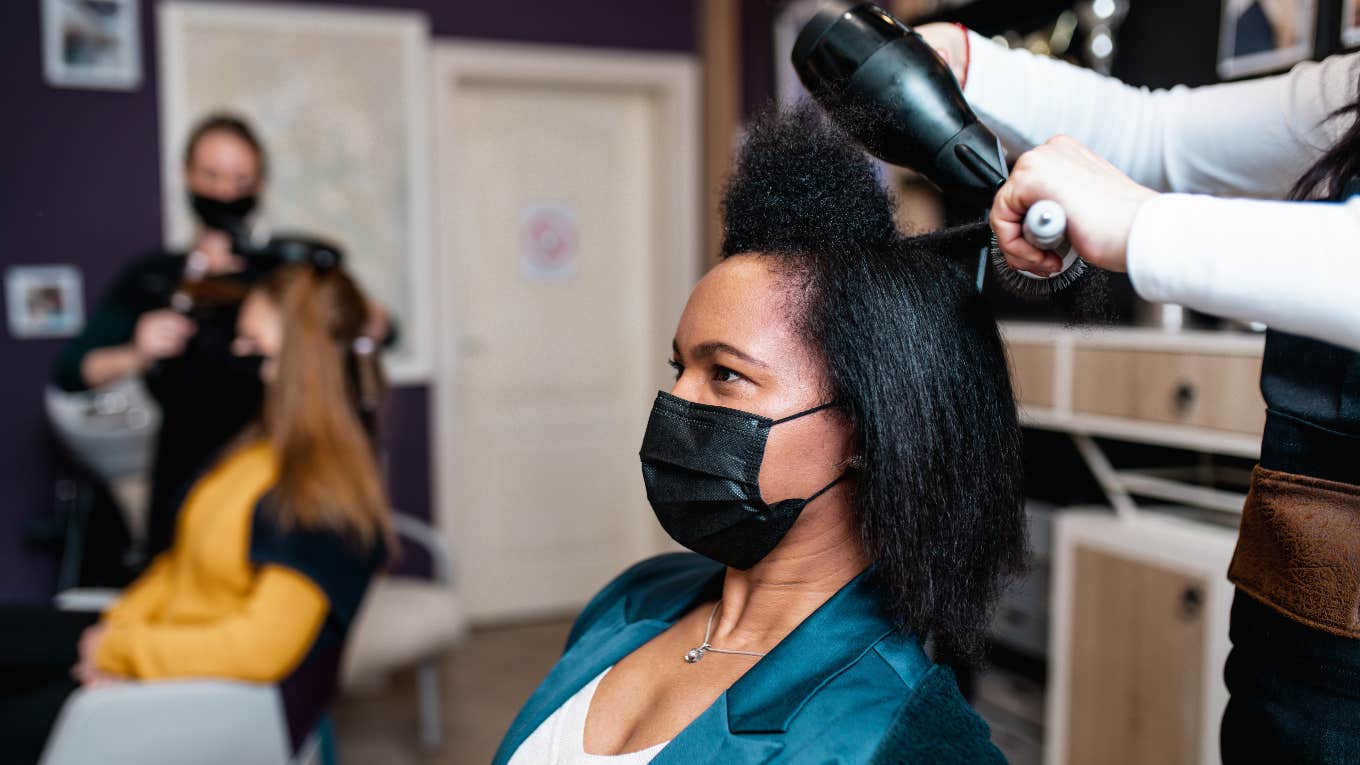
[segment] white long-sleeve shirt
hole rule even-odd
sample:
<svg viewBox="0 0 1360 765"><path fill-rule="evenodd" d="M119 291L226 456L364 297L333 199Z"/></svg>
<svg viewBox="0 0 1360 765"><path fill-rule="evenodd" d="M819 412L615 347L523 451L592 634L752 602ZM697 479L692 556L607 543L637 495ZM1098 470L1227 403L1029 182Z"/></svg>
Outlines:
<svg viewBox="0 0 1360 765"><path fill-rule="evenodd" d="M970 62L964 94L981 119L995 131L1012 157L1061 133L1076 138L1142 184L1166 193L1143 204L1135 219L1128 247L1128 270L1135 289L1146 300L1181 304L1215 315L1269 324L1273 328L1360 350L1360 196L1346 203L1280 202L1296 179L1345 133L1350 117L1328 120L1329 114L1355 101L1360 53L1299 64L1289 74L1240 83L1149 91L1054 60L1004 48L970 32Z"/></svg>

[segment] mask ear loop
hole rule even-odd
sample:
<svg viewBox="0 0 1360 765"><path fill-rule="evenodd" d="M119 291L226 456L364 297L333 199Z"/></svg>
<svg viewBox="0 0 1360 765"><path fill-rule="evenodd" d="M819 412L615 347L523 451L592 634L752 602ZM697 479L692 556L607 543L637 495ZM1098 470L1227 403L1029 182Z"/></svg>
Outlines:
<svg viewBox="0 0 1360 765"><path fill-rule="evenodd" d="M849 471L845 471L824 487L813 494L804 501L804 506L808 505L814 500L822 495L834 487L847 477Z"/></svg>
<svg viewBox="0 0 1360 765"><path fill-rule="evenodd" d="M784 423L822 411L836 406L837 402L832 401L792 415L773 421L772 426ZM849 471L844 471L835 479L803 501L804 507L825 493L845 479Z"/></svg>
<svg viewBox="0 0 1360 765"><path fill-rule="evenodd" d="M836 402L833 401L783 418L772 421L771 426L781 424L825 410L836 406Z"/></svg>

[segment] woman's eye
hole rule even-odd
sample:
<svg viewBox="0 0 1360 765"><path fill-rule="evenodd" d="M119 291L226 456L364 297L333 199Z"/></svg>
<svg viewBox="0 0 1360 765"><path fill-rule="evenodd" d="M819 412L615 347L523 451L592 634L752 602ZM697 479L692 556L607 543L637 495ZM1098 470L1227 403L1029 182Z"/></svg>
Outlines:
<svg viewBox="0 0 1360 765"><path fill-rule="evenodd" d="M674 370L676 380L678 380L683 373L684 367L682 364L674 359L668 359L666 364Z"/></svg>
<svg viewBox="0 0 1360 765"><path fill-rule="evenodd" d="M728 383L737 381L743 379L741 375L730 369L719 365L714 367L713 374L713 379L718 382Z"/></svg>

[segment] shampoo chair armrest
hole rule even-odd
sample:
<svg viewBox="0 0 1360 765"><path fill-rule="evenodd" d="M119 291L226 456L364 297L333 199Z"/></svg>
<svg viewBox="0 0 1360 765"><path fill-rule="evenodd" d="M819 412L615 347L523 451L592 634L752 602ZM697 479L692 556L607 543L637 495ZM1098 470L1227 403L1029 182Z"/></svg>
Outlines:
<svg viewBox="0 0 1360 765"><path fill-rule="evenodd" d="M393 526L398 535L416 543L426 550L431 559L433 579L441 585L452 586L454 579L454 571L452 553L444 540L431 525L415 516L393 512Z"/></svg>
<svg viewBox="0 0 1360 765"><path fill-rule="evenodd" d="M281 698L275 686L220 680L191 680L181 681L133 682L76 691L65 703L51 734L40 765L176 765L193 762L197 765L221 765L251 763L286 765L291 755Z"/></svg>
<svg viewBox="0 0 1360 765"><path fill-rule="evenodd" d="M59 592L54 596L53 603L56 608L63 611L71 611L101 613L108 609L121 595L123 591L112 588L72 588Z"/></svg>

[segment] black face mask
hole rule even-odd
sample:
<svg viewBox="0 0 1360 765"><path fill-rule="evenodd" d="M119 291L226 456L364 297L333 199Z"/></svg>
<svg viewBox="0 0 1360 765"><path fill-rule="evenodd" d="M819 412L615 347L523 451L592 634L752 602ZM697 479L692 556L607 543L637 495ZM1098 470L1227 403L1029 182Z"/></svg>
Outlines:
<svg viewBox="0 0 1360 765"><path fill-rule="evenodd" d="M189 196L191 206L196 216L204 226L231 234L239 234L244 228L245 219L256 208L257 200L256 195L247 195L228 201L192 193Z"/></svg>
<svg viewBox="0 0 1360 765"><path fill-rule="evenodd" d="M261 354L253 354L237 355L233 353L230 357L228 364L231 374L242 380L250 380L261 381L261 370L267 358Z"/></svg>
<svg viewBox="0 0 1360 765"><path fill-rule="evenodd" d="M693 403L661 391L654 404L640 452L648 499L661 525L678 544L732 568L749 569L773 550L791 528L805 506L844 478L844 474L806 499L787 499L769 506L761 498L758 480L769 428L834 406L826 404L777 420L729 408Z"/></svg>

